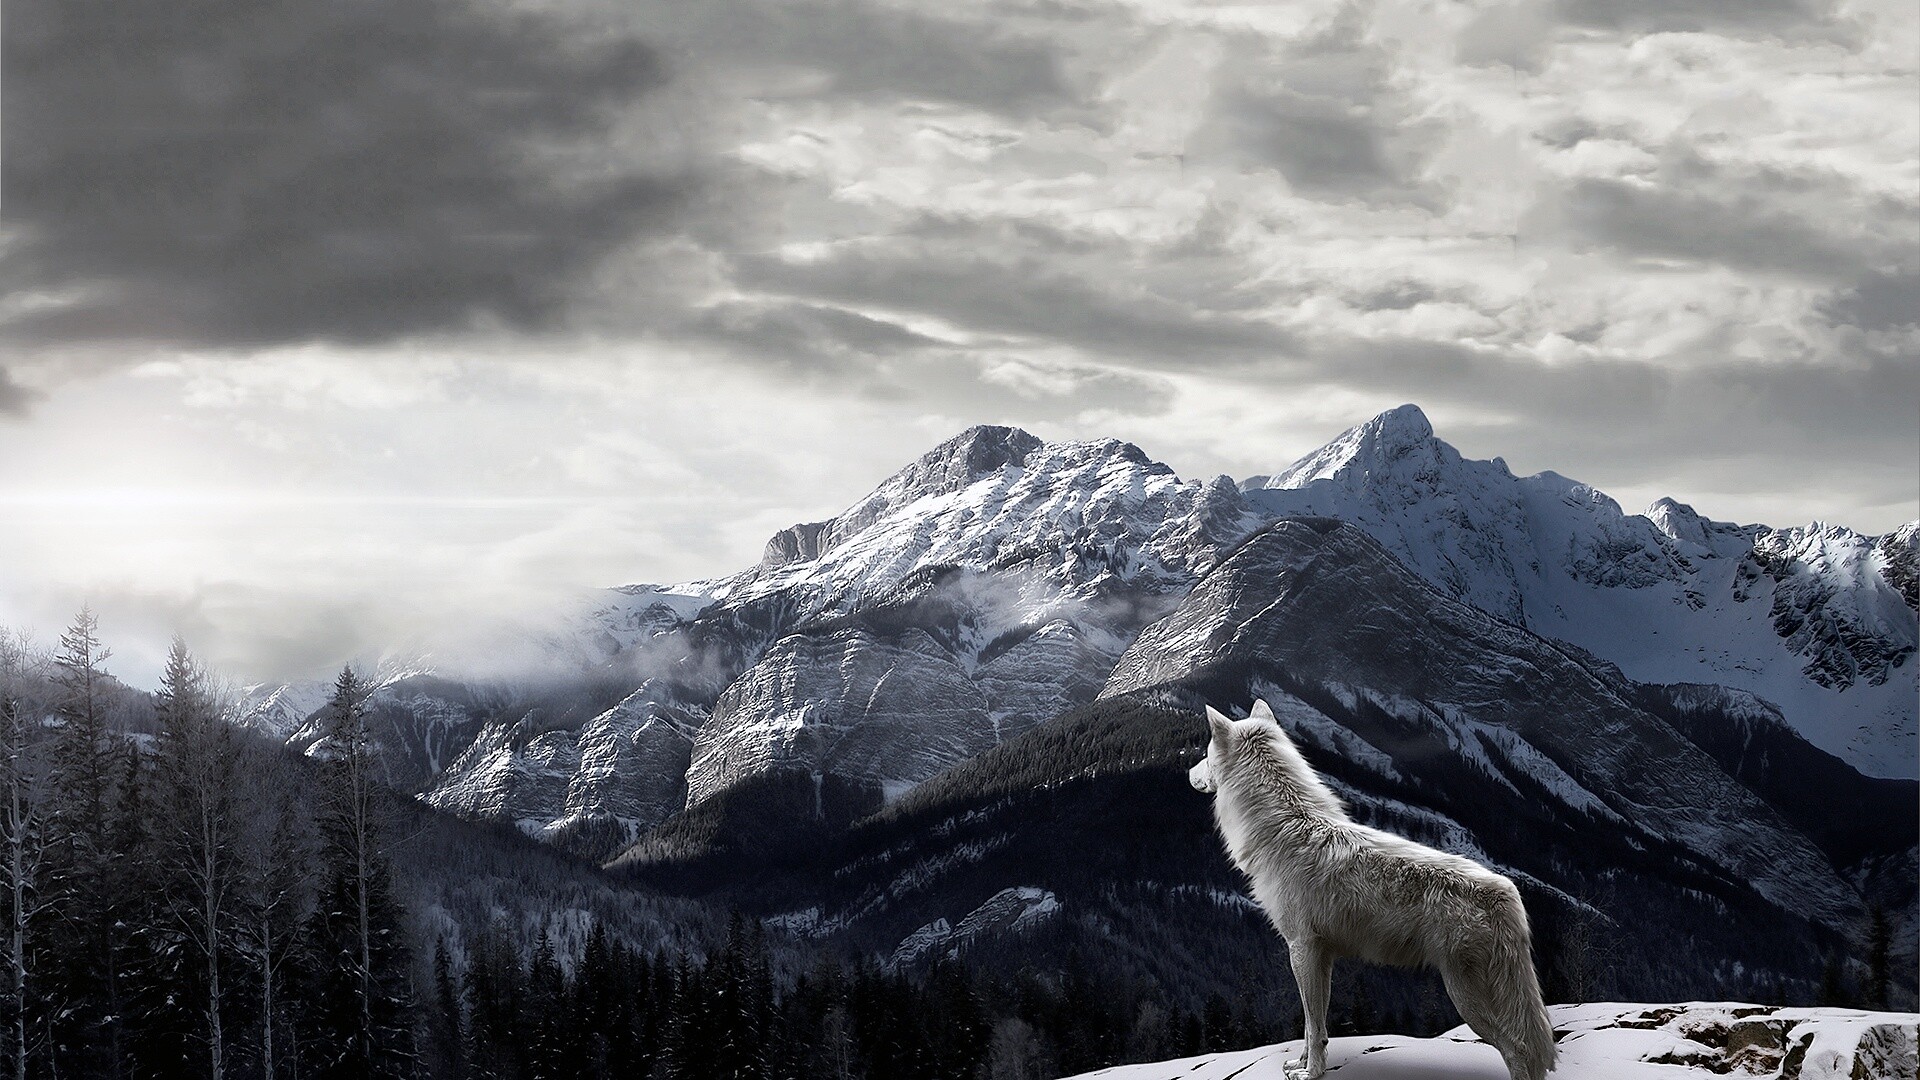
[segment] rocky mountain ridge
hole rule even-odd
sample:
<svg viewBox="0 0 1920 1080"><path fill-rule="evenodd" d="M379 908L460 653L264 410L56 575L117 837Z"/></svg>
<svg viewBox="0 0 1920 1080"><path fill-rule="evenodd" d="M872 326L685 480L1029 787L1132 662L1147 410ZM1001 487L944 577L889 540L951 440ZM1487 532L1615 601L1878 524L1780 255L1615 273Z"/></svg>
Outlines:
<svg viewBox="0 0 1920 1080"><path fill-rule="evenodd" d="M1611 662L1636 681L1728 684L1773 703L1791 727L1870 774L1913 774L1916 525L1874 539L1829 526L1779 530L1714 522L1669 499L1629 516L1603 494L1553 474L1515 478L1502 463L1462 459L1410 405L1375 417L1272 477L1184 481L1133 445L1111 440L1049 444L1015 428L975 427L922 456L837 517L777 532L759 564L715 581L611 590L541 638L538 647L572 672L528 686L486 686L415 672L384 681L379 693L406 764L393 774L443 810L516 822L526 831L604 855L673 814L753 777L778 771L854 787L875 805L1099 693L1142 630L1169 613L1248 536L1277 518L1321 514L1353 523L1446 596ZM256 687L235 715L295 735L312 694L300 687Z"/></svg>

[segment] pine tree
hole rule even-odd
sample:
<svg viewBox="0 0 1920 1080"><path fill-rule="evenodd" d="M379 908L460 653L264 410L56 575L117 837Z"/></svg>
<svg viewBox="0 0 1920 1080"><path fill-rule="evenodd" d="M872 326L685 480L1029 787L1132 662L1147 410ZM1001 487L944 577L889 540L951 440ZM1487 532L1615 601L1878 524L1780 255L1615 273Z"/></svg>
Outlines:
<svg viewBox="0 0 1920 1080"><path fill-rule="evenodd" d="M924 1013L926 1032L923 1040L930 1055L929 1070L935 1076L968 1076L985 1056L991 1028L975 987L959 964L937 963L928 974L925 990L928 1006Z"/></svg>
<svg viewBox="0 0 1920 1080"><path fill-rule="evenodd" d="M291 970L305 945L304 924L311 888L308 839L292 792L279 791L276 811L266 817L272 824L255 832L248 847L243 885L247 898L236 918L238 932L251 961L258 993L258 1053L262 1080L278 1080L282 1063L295 1048L289 1045L292 1034L285 1017Z"/></svg>
<svg viewBox="0 0 1920 1080"><path fill-rule="evenodd" d="M741 915L736 910L730 918L728 934L722 952L708 970L710 1014L714 1029L712 1075L723 1080L762 1080L765 1074L764 1038L767 1016L771 1011L770 987L760 984L756 968L761 965L750 955L754 950Z"/></svg>
<svg viewBox="0 0 1920 1080"><path fill-rule="evenodd" d="M632 966L634 983L645 988L640 1000L644 1006L633 1022L634 1055L631 1067L634 1074L643 1076L652 1075L664 1059L672 991L672 967L664 952L656 952L650 959L628 954Z"/></svg>
<svg viewBox="0 0 1920 1080"><path fill-rule="evenodd" d="M1230 1006L1223 996L1216 992L1209 995L1204 1003L1201 1018L1203 1029L1203 1049L1209 1053L1232 1049L1233 1028Z"/></svg>
<svg viewBox="0 0 1920 1080"><path fill-rule="evenodd" d="M234 795L236 763L230 728L220 717L206 677L193 660L180 636L173 638L155 705L160 731L156 761L158 804L154 815L170 928L181 940L197 992L200 1033L210 1080L223 1080L230 1066L223 1016L230 977L223 978L235 946L233 908L238 887Z"/></svg>
<svg viewBox="0 0 1920 1080"><path fill-rule="evenodd" d="M444 937L435 943L433 967L434 1012L428 1024L431 1035L431 1053L429 1058L434 1076L459 1077L466 1075L465 1023L458 985L454 976Z"/></svg>
<svg viewBox="0 0 1920 1080"><path fill-rule="evenodd" d="M1839 954L1829 952L1826 956L1817 993L1817 1004L1824 1006L1848 1006L1853 1004L1846 990L1844 965Z"/></svg>
<svg viewBox="0 0 1920 1080"><path fill-rule="evenodd" d="M527 1032L529 1073L530 1080L559 1080L574 1075L567 1061L565 982L549 933L543 928L538 936L529 964L526 982L525 1028Z"/></svg>
<svg viewBox="0 0 1920 1080"><path fill-rule="evenodd" d="M1889 1004L1890 977L1889 960L1891 929L1885 908L1875 903L1870 912L1868 943L1868 959L1869 979L1867 1004L1884 1010Z"/></svg>
<svg viewBox="0 0 1920 1080"><path fill-rule="evenodd" d="M596 921L590 930L574 974L569 1005L578 1031L586 1045L581 1048L581 1056L592 1076L606 1075L615 1053L613 1044L616 998L624 991L629 997L635 988L619 986L614 954L603 924Z"/></svg>
<svg viewBox="0 0 1920 1080"><path fill-rule="evenodd" d="M46 836L54 856L50 876L57 880L62 939L50 951L59 961L49 973L49 989L58 999L54 1006L56 1052L66 1051L58 1070L116 1080L124 1074L123 1011L118 1006L119 983L112 881L114 859L109 815L118 740L109 729L107 694L110 684L103 665L111 654L98 639L98 620L89 607L83 607L62 637L54 659L59 727L53 750L55 793Z"/></svg>
<svg viewBox="0 0 1920 1080"><path fill-rule="evenodd" d="M321 887L313 927L318 997L315 1010L315 1044L326 1054L319 1071L324 1080L376 1080L407 1075L414 1061L408 988L408 964L401 914L392 896L367 719L365 686L350 666L339 675L327 711L327 740L321 798Z"/></svg>
<svg viewBox="0 0 1920 1080"><path fill-rule="evenodd" d="M678 959L673 972L661 1054L664 1075L671 1080L691 1080L714 1074L714 1057L712 1043L712 1010L705 972L692 964L683 953Z"/></svg>
<svg viewBox="0 0 1920 1080"><path fill-rule="evenodd" d="M113 914L115 931L110 942L113 959L111 1004L119 1021L124 1068L133 1076L180 1074L188 1069L197 1023L190 1002L198 982L198 972L189 964L179 929L166 911L175 882L166 872L152 828L150 763L136 747L127 744L120 750L115 789L109 812L109 847L119 857L104 900Z"/></svg>
<svg viewBox="0 0 1920 1080"><path fill-rule="evenodd" d="M505 1074L505 1056L496 1035L509 1031L515 1018L511 995L516 982L517 962L509 972L505 958L510 954L503 927L494 923L470 945L464 974L464 1010L467 1020L463 1053L473 1077L496 1077Z"/></svg>

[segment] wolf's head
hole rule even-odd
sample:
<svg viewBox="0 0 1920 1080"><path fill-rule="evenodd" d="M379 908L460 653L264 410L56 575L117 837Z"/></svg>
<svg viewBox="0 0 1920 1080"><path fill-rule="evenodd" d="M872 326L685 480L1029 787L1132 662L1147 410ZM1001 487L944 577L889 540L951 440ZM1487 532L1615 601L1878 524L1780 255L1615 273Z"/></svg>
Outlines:
<svg viewBox="0 0 1920 1080"><path fill-rule="evenodd" d="M1255 699L1247 719L1236 721L1209 707L1206 711L1210 737L1205 758L1189 769L1189 782L1195 789L1218 796L1226 788L1233 792L1229 800L1247 807L1259 806L1282 807L1328 817L1344 818L1345 810L1340 800L1312 770L1265 700ZM1217 799L1216 813L1222 809Z"/></svg>
<svg viewBox="0 0 1920 1080"><path fill-rule="evenodd" d="M1242 737L1257 725L1265 725L1277 728L1277 722L1270 708L1264 700L1255 699L1250 715L1246 721L1235 721L1209 706L1204 707L1210 734L1206 757L1189 770L1189 782L1198 792L1213 793L1218 790L1219 778L1225 774L1235 739Z"/></svg>

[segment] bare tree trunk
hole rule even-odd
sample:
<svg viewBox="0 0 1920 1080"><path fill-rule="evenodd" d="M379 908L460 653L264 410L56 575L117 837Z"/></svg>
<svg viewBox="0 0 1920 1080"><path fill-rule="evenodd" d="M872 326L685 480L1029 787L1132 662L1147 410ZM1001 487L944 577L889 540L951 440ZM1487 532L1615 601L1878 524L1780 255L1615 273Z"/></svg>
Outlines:
<svg viewBox="0 0 1920 1080"><path fill-rule="evenodd" d="M267 947L263 951L262 980L262 1044L263 1080L275 1080L275 1059L273 1034L274 990L275 966L271 959L272 935L271 927L263 929L263 941Z"/></svg>
<svg viewBox="0 0 1920 1080"><path fill-rule="evenodd" d="M224 1073L224 1046L220 1012L221 994L219 959L222 936L220 912L222 895L222 869L219 864L219 854L222 838L220 824L207 801L207 792L200 794L200 814L202 830L203 874L203 915L205 928L208 987L207 1007L209 1028L210 1074L212 1080L222 1080Z"/></svg>
<svg viewBox="0 0 1920 1080"><path fill-rule="evenodd" d="M283 1045L276 1032L279 983L291 947L298 941L301 900L306 883L301 868L304 862L295 806L284 790L274 788L269 777L267 788L254 790L256 805L267 806L273 790L280 802L271 827L252 834L247 850L250 870L247 876L255 898L245 925L248 949L257 956L260 981L259 1042L262 1060L261 1080L278 1080L289 1073L298 1077L298 1040ZM288 1057L283 1070L282 1056Z"/></svg>
<svg viewBox="0 0 1920 1080"><path fill-rule="evenodd" d="M357 885L356 892L360 954L361 1007L363 1036L368 1039L368 1050L372 1050L371 998L373 994L369 900L370 877L369 868L369 853L370 841L365 779L360 763L360 756L356 754L353 770L353 799Z"/></svg>
<svg viewBox="0 0 1920 1080"><path fill-rule="evenodd" d="M13 1080L25 1080L32 1048L28 1037L29 973L27 945L31 922L39 908L33 892L40 862L33 798L27 756L27 737L18 700L0 698L0 755L4 755L6 801L3 826L6 844L5 867L10 905L8 962L9 992L14 1013L11 1053Z"/></svg>
<svg viewBox="0 0 1920 1080"><path fill-rule="evenodd" d="M13 1071L15 1080L26 1080L28 1052L27 1031L27 996L26 939L27 915L26 818L17 748L9 746L8 860L11 900L10 952L9 956L14 1010Z"/></svg>

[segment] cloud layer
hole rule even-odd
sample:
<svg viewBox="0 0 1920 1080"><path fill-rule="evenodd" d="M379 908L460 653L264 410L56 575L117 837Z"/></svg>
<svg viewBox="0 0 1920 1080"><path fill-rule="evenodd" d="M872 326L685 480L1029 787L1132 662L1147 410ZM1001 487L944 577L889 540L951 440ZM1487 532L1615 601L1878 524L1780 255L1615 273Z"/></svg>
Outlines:
<svg viewBox="0 0 1920 1080"><path fill-rule="evenodd" d="M625 134L620 120L668 78L659 56L635 39L602 37L554 20L478 9L452 1L205 4L166 0L119 10L29 0L8 10L4 176L10 245L3 262L12 282L49 298L8 326L18 340L106 339L245 347L302 339L360 343L491 322L516 327L548 326L559 316L577 277L614 249L670 222L689 182L684 149L642 137L608 152Z"/></svg>

